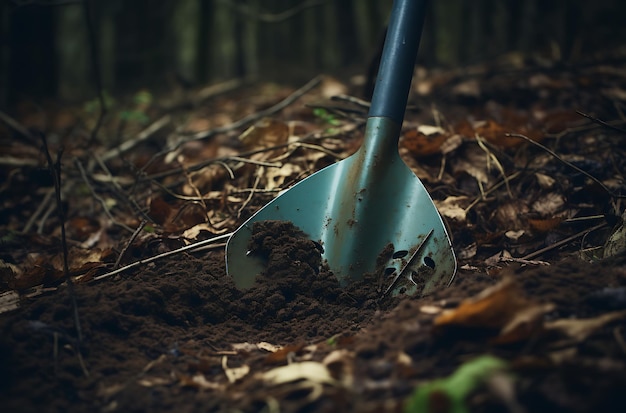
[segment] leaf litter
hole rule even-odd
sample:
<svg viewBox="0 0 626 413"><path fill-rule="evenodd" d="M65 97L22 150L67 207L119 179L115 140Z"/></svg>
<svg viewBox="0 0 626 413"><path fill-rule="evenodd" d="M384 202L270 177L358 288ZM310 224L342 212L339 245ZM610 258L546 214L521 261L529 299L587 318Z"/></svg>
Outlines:
<svg viewBox="0 0 626 413"><path fill-rule="evenodd" d="M597 71L592 63L575 73L529 66L516 73L474 70L471 81L455 72L421 69L402 134L400 154L427 186L448 225L459 260L460 273L452 286L426 297L381 297L382 273L367 274L363 282L342 289L321 262L316 245L286 223L265 227L256 247L268 257L269 267L250 290L239 292L225 273L223 245L224 237L279 192L321 168L354 153L363 136L363 102L345 95L350 89L339 81L318 78L297 89L274 85L235 85L197 90L187 105L163 95L141 103L142 122L123 118L138 107L122 108L104 124L97 147L84 147L93 115L74 108L56 108L53 114L76 124L69 135L44 128L55 148L64 144L67 154L81 162L64 162L61 193L66 209L70 263L85 341L77 345L66 286L61 278L59 231L43 159L29 137L29 118L14 112L14 122L0 130L3 155L1 198L0 403L9 411L303 411L407 411L426 400L429 411L624 411L626 371L623 228L624 164L622 79L616 71ZM462 381L464 390L446 398L429 390L447 380Z"/></svg>

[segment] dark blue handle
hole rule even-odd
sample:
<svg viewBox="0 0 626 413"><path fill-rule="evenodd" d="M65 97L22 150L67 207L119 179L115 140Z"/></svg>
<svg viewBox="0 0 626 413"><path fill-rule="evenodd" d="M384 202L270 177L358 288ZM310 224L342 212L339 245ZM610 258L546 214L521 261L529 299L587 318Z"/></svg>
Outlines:
<svg viewBox="0 0 626 413"><path fill-rule="evenodd" d="M400 125L403 121L417 53L421 35L425 12L426 0L395 0L393 6L376 83L369 113L369 117L389 117Z"/></svg>

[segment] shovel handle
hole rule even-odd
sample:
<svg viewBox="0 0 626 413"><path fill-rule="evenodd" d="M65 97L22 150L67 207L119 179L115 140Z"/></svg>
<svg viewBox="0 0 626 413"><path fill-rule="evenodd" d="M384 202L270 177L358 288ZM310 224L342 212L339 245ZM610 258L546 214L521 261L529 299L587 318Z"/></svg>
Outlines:
<svg viewBox="0 0 626 413"><path fill-rule="evenodd" d="M423 25L427 0L394 0L389 24L369 113L368 117L383 117L390 118L400 126L403 121L417 53Z"/></svg>

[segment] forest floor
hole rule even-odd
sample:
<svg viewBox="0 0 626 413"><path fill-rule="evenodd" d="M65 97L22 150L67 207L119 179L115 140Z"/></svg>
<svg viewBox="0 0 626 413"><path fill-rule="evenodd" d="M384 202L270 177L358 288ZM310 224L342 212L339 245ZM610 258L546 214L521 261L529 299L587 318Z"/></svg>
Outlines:
<svg viewBox="0 0 626 413"><path fill-rule="evenodd" d="M384 296L379 287L382 274L371 274L344 289L328 270L302 271L302 262L292 259L298 248L308 248L296 230L283 222L272 227L277 270L259 275L253 287L241 292L226 273L223 241L246 219L278 193L304 177L354 152L362 142L368 102L348 97L358 90L327 77L316 78L298 90L283 85L229 83L155 96L146 90L113 101L97 135L98 101L78 106L25 102L3 116L0 131L0 404L4 412L314 412L591 412L626 411L626 235L624 212L626 157L626 66L623 56L604 56L571 66L512 55L492 63L459 70L418 70L400 141L400 155L425 184L449 229L459 268L451 286L424 297ZM62 219L65 224L67 267L63 260ZM60 191L55 191L52 170L60 170ZM43 135L51 153L52 169L42 148ZM59 193L65 214L55 212Z"/></svg>

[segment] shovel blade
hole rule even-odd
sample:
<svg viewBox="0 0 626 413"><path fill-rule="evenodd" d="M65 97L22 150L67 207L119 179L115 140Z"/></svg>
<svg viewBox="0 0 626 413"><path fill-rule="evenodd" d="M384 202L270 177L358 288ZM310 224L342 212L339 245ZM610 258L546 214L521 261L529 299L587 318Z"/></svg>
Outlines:
<svg viewBox="0 0 626 413"><path fill-rule="evenodd" d="M355 154L306 178L270 202L242 225L229 239L226 249L227 273L232 276L237 287L243 289L251 288L257 275L265 269L265 261L248 250L254 222L268 220L290 221L310 238L323 246L322 258L343 286L363 278L365 274L375 271L378 256L392 243L394 252L388 260L383 275L383 290L393 283L391 290L395 294L402 292L410 295L427 294L450 284L456 271L456 259L442 219L422 183L399 157L396 145L391 146L383 154L379 148L371 148L364 144ZM384 118L369 118L365 134L399 134L399 127Z"/></svg>

